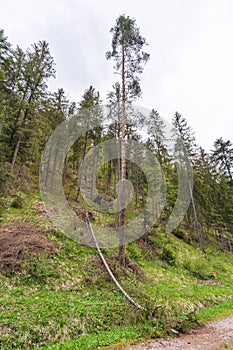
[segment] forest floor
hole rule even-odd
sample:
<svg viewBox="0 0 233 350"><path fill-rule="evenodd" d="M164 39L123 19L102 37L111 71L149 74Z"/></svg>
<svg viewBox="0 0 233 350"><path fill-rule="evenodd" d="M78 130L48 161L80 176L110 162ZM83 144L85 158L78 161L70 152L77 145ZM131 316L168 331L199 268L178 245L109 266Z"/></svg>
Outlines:
<svg viewBox="0 0 233 350"><path fill-rule="evenodd" d="M189 333L178 336L176 338L145 341L137 345L125 346L119 346L107 348L109 350L124 350L159 350L163 349L170 350L202 350L233 349L233 316L221 320L207 324L207 326L193 330Z"/></svg>
<svg viewBox="0 0 233 350"><path fill-rule="evenodd" d="M102 250L113 272L124 288L135 300L148 309L154 309L156 304L162 306L156 310L156 317L151 319L135 310L116 289L100 262L95 249L80 244L68 238L49 221L39 194L30 195L24 195L22 207L11 206L12 198L4 198L5 204L0 211L0 350L20 349L67 350L71 349L92 350L112 346L108 349L136 350L171 349L215 349L207 346L221 346L218 350L232 347L226 345L230 336L233 337L233 317L223 321L226 326L217 327L210 325L205 328L199 328L188 335L182 335L192 328L210 321L214 322L220 317L231 317L233 308L233 277L232 273L233 255L226 253L211 245L206 246L206 258L200 253L195 240L185 241L187 235L184 231L182 237L167 234L161 226L148 235L148 241L131 242L127 247L127 257L129 262L125 268L120 267L115 258L117 250L111 249ZM172 330L178 333L175 338L164 338L167 334L172 335ZM96 222L100 222L102 218L96 217Z"/></svg>

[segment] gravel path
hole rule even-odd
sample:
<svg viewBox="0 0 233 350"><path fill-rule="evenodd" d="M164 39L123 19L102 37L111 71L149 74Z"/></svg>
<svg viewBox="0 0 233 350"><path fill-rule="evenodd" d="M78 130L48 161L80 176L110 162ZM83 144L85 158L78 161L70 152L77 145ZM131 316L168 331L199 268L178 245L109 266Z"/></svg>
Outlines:
<svg viewBox="0 0 233 350"><path fill-rule="evenodd" d="M228 344L233 341L233 316L216 322L211 323L204 327L194 330L187 334L179 336L175 338L156 340L158 341L152 340L143 342L137 345L133 345L124 347L116 347L113 349L132 350L179 350L213 350L217 348L223 344Z"/></svg>

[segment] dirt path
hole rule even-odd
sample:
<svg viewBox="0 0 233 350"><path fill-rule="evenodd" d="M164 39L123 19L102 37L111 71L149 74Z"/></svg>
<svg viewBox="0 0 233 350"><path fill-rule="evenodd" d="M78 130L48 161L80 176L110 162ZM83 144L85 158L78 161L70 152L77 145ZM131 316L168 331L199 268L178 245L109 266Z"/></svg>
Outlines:
<svg viewBox="0 0 233 350"><path fill-rule="evenodd" d="M132 350L179 350L212 350L219 349L220 345L223 350L224 348L233 349L232 345L229 347L222 345L232 343L233 339L233 316L216 322L208 324L207 326L194 330L187 334L179 336L175 338L156 340L158 341L152 340L143 342L137 345L133 345L124 347L117 347L113 349Z"/></svg>

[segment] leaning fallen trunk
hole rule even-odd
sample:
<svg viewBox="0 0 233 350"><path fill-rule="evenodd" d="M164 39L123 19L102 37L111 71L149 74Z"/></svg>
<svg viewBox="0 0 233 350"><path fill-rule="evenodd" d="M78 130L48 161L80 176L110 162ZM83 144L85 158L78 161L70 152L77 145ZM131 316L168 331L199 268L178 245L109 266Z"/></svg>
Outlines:
<svg viewBox="0 0 233 350"><path fill-rule="evenodd" d="M126 299L133 305L137 308L137 309L146 311L146 309L139 304L132 298L128 295L126 291L124 290L116 279L112 272L103 255L101 251L97 240L96 239L93 229L88 217L88 214L86 214L86 221L88 229L90 232L95 245L99 255L109 275L117 287Z"/></svg>

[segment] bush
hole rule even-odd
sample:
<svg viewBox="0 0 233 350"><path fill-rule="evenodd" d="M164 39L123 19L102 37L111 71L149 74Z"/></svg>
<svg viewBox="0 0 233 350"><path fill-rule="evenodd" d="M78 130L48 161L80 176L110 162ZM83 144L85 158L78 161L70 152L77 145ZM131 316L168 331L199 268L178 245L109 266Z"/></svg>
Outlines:
<svg viewBox="0 0 233 350"><path fill-rule="evenodd" d="M207 262L203 259L199 258L192 261L186 260L184 263L184 268L186 268L191 274L197 278L204 280L209 278L211 277L210 272L210 268Z"/></svg>
<svg viewBox="0 0 233 350"><path fill-rule="evenodd" d="M178 230L174 232L174 235L178 238L189 244L191 243L191 239L186 233L181 230Z"/></svg>
<svg viewBox="0 0 233 350"><path fill-rule="evenodd" d="M174 232L174 235L178 238L183 240L185 237L185 233L183 231L179 230L178 230Z"/></svg>
<svg viewBox="0 0 233 350"><path fill-rule="evenodd" d="M12 201L10 207L15 208L23 208L24 204L24 201L22 197L18 196L16 196Z"/></svg>
<svg viewBox="0 0 233 350"><path fill-rule="evenodd" d="M162 251L161 258L164 262L165 261L170 265L174 265L175 263L175 256L173 252L170 248L166 247L164 247Z"/></svg>

